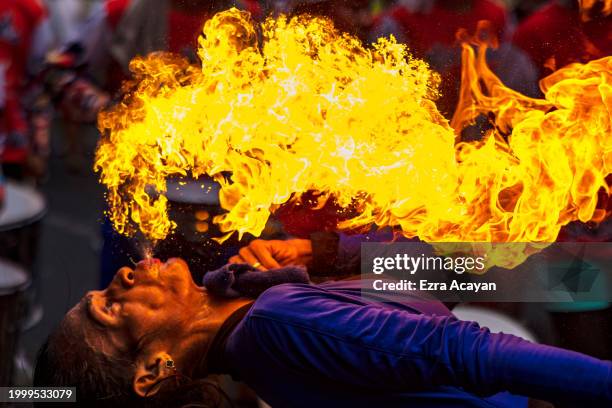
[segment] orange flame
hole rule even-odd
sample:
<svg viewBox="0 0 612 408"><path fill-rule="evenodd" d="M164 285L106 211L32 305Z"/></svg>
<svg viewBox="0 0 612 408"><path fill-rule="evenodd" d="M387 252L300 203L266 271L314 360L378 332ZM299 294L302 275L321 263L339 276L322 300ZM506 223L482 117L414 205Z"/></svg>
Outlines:
<svg viewBox="0 0 612 408"><path fill-rule="evenodd" d="M612 0L578 0L581 18L584 22L590 20L591 16L592 10L598 9L602 16L607 16L612 14Z"/></svg>
<svg viewBox="0 0 612 408"><path fill-rule="evenodd" d="M206 23L198 52L203 64L198 68L176 57L161 53L132 61L134 80L121 104L100 115L99 125L105 136L98 147L95 167L107 188L111 219L118 231L131 234L136 226L151 239L164 239L174 226L166 213L165 180L170 175L194 176L208 174L221 183L220 200L226 212L214 220L224 232L260 234L269 216L280 205L311 189L335 197L341 206L355 206L360 214L340 224L340 229L372 225L400 227L405 235L433 242L553 242L562 226L573 220L600 220L607 215L596 209L598 189L611 193L604 179L612 170L612 142L610 113L612 109L612 57L561 69L542 82L545 99L530 99L504 86L485 64L483 45L476 54L471 46L463 44L463 80L461 100L451 128L435 107L437 75L422 61L410 57L405 46L392 39L380 39L368 49L356 39L337 32L329 21L304 17L269 19L258 28L246 13L233 9L218 14ZM493 116L495 127L481 142L455 143L455 132L466 126L481 112ZM159 196L150 194L151 187L160 192Z"/></svg>

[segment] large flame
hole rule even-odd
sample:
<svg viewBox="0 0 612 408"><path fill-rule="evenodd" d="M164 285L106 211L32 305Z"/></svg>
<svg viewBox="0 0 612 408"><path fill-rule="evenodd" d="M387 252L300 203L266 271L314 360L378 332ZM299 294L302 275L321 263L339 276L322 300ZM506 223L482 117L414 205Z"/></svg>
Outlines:
<svg viewBox="0 0 612 408"><path fill-rule="evenodd" d="M562 226L574 220L599 221L607 215L596 208L598 190L611 191L604 179L612 170L611 110L612 58L568 66L542 81L545 99L530 99L505 87L486 65L483 45L476 54L467 42L463 47L463 80L461 100L451 128L435 107L437 77L423 61L411 58L405 46L383 38L367 49L357 39L337 32L329 21L304 17L269 19L258 28L246 13L233 9L217 14L205 24L199 51L202 67L191 66L182 59L164 54L135 59L130 66L135 78L122 102L99 117L104 137L98 148L95 166L108 190L111 219L119 232L131 233L136 225L149 239L163 239L174 226L166 213L165 178L176 174L193 177L208 173L221 183L220 200L227 212L215 219L222 231L260 234L272 210L311 189L335 197L340 205L358 209L358 215L340 224L341 229L375 225L400 227L405 235L428 241L467 242L553 242ZM479 114L488 114L495 126L480 142L456 142L456 134ZM162 195L150 195L151 186Z"/></svg>

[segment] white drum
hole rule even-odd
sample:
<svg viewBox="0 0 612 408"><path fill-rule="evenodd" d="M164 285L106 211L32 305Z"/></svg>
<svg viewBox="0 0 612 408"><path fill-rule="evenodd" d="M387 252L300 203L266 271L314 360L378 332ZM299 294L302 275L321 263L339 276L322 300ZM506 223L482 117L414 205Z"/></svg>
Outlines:
<svg viewBox="0 0 612 408"><path fill-rule="evenodd" d="M46 207L45 201L41 194L29 186L24 186L10 181L6 184L5 193L5 199L3 207L0 211L0 232L6 231L22 227L24 225L31 224L39 220L44 215Z"/></svg>
<svg viewBox="0 0 612 408"><path fill-rule="evenodd" d="M29 269L32 264L35 255L38 235L38 225L46 211L46 204L42 195L33 188L9 181L6 185L4 205L0 212L0 257L11 259Z"/></svg>

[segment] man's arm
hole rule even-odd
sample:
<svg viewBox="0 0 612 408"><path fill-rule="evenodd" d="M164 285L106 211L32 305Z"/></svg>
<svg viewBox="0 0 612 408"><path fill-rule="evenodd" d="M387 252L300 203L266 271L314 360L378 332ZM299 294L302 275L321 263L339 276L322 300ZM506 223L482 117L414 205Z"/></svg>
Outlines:
<svg viewBox="0 0 612 408"><path fill-rule="evenodd" d="M453 317L417 315L403 310L344 302L316 287L303 285L283 285L271 289L262 295L244 322L242 335L249 342L255 341L262 352L275 359L282 358L284 365L293 371L297 370L305 375L316 375L353 386L392 391L418 391L440 386L455 386L483 396L505 391L553 402L571 403L577 406L609 406L612 401L612 363L562 349L534 344L512 335L491 333L472 322L460 321Z"/></svg>
<svg viewBox="0 0 612 408"><path fill-rule="evenodd" d="M216 270L207 272L204 276L202 282L203 286L211 293L217 296L229 298L236 297L248 297L255 298L268 289L274 286L286 283L309 283L309 277L304 267L298 266L290 266L272 269L263 274L250 265L242 263L236 264L228 264Z"/></svg>
<svg viewBox="0 0 612 408"><path fill-rule="evenodd" d="M250 265L257 269L262 270L277 269L284 266L295 265L305 266L310 264L312 257L312 245L311 240L305 239L273 240L265 240L257 239L240 249L238 254L229 259L230 264L238 264L242 263Z"/></svg>
<svg viewBox="0 0 612 408"><path fill-rule="evenodd" d="M394 240L408 240L396 235L391 230L385 229L364 234L350 235L341 233L321 232L311 234L310 239L266 240L256 239L248 245L240 249L239 254L230 258L230 263L246 263L263 270L273 269L290 265L300 265L307 266L309 274L313 277L320 276L343 276L358 275L360 272L361 242L390 242Z"/></svg>

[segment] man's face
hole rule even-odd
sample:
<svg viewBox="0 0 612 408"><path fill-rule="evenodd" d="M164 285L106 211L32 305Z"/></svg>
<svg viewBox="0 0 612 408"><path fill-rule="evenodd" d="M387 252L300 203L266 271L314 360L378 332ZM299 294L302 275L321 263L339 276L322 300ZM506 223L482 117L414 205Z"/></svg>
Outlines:
<svg viewBox="0 0 612 408"><path fill-rule="evenodd" d="M115 354L136 348L152 334L180 334L189 322L189 316L193 315L191 309L195 307L201 308L203 294L204 290L194 283L186 263L179 259L171 259L163 263L155 258L138 263L134 269L126 267L120 269L109 286L104 290L89 292L76 307L71 310L67 317L86 321L83 327L87 342L107 353Z"/></svg>

